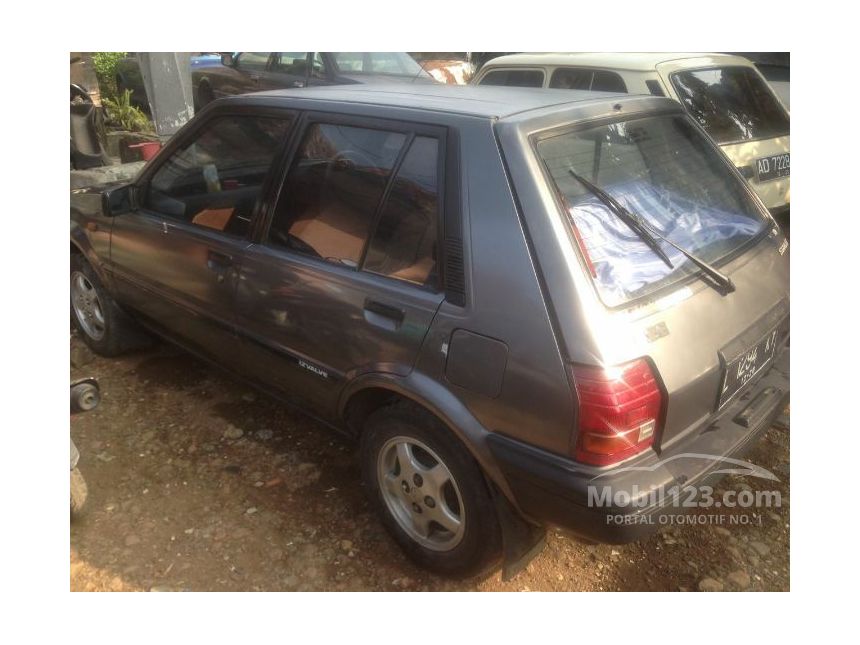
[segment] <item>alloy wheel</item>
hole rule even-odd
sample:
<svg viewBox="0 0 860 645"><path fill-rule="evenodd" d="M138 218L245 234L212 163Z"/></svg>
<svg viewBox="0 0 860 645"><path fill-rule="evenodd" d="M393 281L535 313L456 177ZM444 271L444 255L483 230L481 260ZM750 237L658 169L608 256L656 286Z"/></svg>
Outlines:
<svg viewBox="0 0 860 645"><path fill-rule="evenodd" d="M71 295L72 305L76 318L82 329L90 338L97 341L102 339L105 335L106 327L103 307L96 290L91 281L82 272L76 271L71 274Z"/></svg>
<svg viewBox="0 0 860 645"><path fill-rule="evenodd" d="M449 469L435 452L422 442L412 437L397 436L388 440L379 452L377 463L377 474L379 486L385 504L401 528L414 540L422 546L434 551L449 551L455 548L463 538L465 526L465 510L457 483Z"/></svg>

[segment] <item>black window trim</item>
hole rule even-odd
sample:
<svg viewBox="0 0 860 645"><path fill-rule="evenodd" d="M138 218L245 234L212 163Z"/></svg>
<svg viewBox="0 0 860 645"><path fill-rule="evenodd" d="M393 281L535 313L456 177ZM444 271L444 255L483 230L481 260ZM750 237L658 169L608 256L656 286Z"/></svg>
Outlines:
<svg viewBox="0 0 860 645"><path fill-rule="evenodd" d="M760 76L766 88L774 97L779 107L786 113L786 117L790 118L787 110L772 87L767 80L755 66L740 64L735 64L726 65L710 65L698 67L693 67L677 70L669 74L669 77L678 102L683 108L685 113L690 115L681 99L681 95L679 91L676 76L683 73L716 70L734 68L749 69ZM735 140L718 143L717 146L727 146L769 140L782 137L790 136L790 127L789 132L774 136ZM708 134L709 139L712 137Z"/></svg>
<svg viewBox="0 0 860 645"><path fill-rule="evenodd" d="M440 125L386 118L361 116L342 112L304 111L293 126L289 141L282 151L280 160L273 164L271 175L275 178L267 194L268 202L255 227L252 241L276 252L330 269L335 268L389 281L411 288L435 293L442 292L444 284L444 222L449 203L446 190L447 128ZM357 266L349 267L311 256L289 248L268 242L268 234L285 185L287 176L307 131L313 124L331 124L401 133L407 136L394 164L374 213L374 217ZM402 162L416 136L427 136L439 140L439 150L437 160L437 249L436 267L437 279L435 284L422 285L362 269L373 236Z"/></svg>
<svg viewBox="0 0 860 645"><path fill-rule="evenodd" d="M133 210L144 211L164 220L204 229L208 228L192 224L186 220L146 208L140 201L141 196L147 191L152 178L180 148L189 143L203 130L216 119L233 116L268 118L292 119L284 139L278 144L271 164L262 183L251 214L251 222L245 235L239 235L208 229L216 235L233 240L253 240L257 223L261 216L272 178L276 175L278 160L293 136L299 124L299 110L247 105L213 105L202 110L199 117L191 120L176 133L163 148L156 159L145 167L133 184L132 206Z"/></svg>

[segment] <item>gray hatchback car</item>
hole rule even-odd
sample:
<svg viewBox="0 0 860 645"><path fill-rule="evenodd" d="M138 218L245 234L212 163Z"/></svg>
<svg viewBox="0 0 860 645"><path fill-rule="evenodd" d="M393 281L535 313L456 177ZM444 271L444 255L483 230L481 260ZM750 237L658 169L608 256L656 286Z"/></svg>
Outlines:
<svg viewBox="0 0 860 645"><path fill-rule="evenodd" d="M178 133L132 184L71 191L71 314L86 343L102 355L114 355L140 342L142 327L169 339L359 440L364 485L385 526L410 557L434 571L463 576L504 562L509 573L540 548L544 525L557 525L598 541L623 542L651 533L673 509L669 498L647 496L650 490L711 483L718 475L720 459L739 458L782 411L789 395L789 265L786 238L735 168L676 102L664 98L587 92L444 86L363 86L262 93L214 101ZM597 483L636 498L592 494Z"/></svg>

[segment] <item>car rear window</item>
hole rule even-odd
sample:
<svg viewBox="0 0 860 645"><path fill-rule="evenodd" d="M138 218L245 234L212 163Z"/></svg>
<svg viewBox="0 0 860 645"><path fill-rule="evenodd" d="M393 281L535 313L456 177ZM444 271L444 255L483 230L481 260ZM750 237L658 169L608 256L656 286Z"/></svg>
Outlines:
<svg viewBox="0 0 860 645"><path fill-rule="evenodd" d="M495 70L486 74L480 81L479 85L501 86L524 87L538 88L543 86L544 74L543 70Z"/></svg>
<svg viewBox="0 0 860 645"><path fill-rule="evenodd" d="M764 230L767 222L744 185L705 136L683 115L661 115L628 120L544 136L537 143L537 152L543 161L572 225L572 232L605 305L618 306L647 295L697 271L697 267L669 244L659 243L674 267L667 266L643 241L571 173L575 173L603 189L632 212L644 218L665 237L705 261L716 264Z"/></svg>
<svg viewBox="0 0 860 645"><path fill-rule="evenodd" d="M723 144L788 135L790 130L789 117L763 78L752 68L741 66L726 67L678 72L670 76L681 102L689 113L708 133L718 143Z"/></svg>

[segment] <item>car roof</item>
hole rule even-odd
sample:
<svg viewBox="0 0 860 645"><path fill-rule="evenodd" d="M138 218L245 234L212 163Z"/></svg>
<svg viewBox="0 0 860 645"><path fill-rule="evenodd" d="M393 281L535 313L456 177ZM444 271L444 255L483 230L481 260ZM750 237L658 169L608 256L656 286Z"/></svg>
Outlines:
<svg viewBox="0 0 860 645"><path fill-rule="evenodd" d="M592 102L609 101L627 95L592 91L435 84L368 85L343 85L269 91L243 95L247 98L282 99L286 102L304 101L360 104L404 108L426 111L451 113L495 119L500 119L517 114L551 107ZM240 96L226 99L241 100Z"/></svg>
<svg viewBox="0 0 860 645"><path fill-rule="evenodd" d="M640 71L653 71L660 63L689 61L691 67L705 65L720 64L724 65L751 64L744 57L715 53L648 52L643 53L629 52L608 52L570 53L559 52L557 53L528 53L507 55L491 59L485 64L484 68L513 65L519 66L528 65L576 65Z"/></svg>

